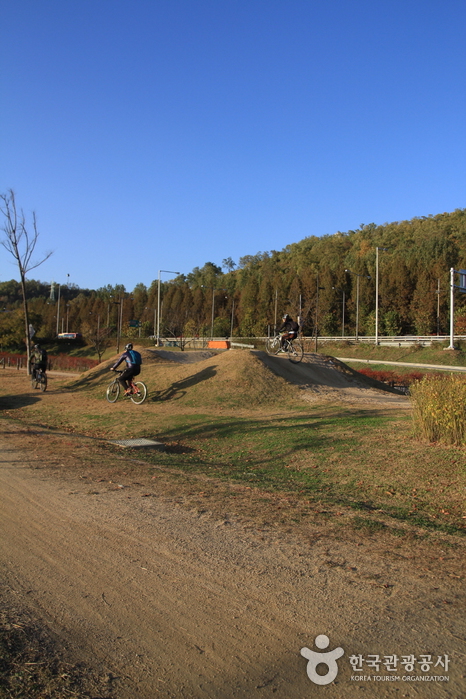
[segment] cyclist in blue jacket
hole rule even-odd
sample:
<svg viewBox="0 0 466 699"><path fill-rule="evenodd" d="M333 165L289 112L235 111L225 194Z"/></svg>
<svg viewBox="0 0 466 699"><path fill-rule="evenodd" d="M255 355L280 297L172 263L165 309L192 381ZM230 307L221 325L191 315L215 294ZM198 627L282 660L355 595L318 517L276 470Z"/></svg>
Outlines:
<svg viewBox="0 0 466 699"><path fill-rule="evenodd" d="M125 346L125 350L117 361L110 369L112 371L116 370L119 365L124 361L126 361L126 367L120 376L118 380L124 389L125 395L131 395L131 389L128 381L132 380L135 376L139 375L141 370L142 358L139 352L133 349L133 344L130 343Z"/></svg>

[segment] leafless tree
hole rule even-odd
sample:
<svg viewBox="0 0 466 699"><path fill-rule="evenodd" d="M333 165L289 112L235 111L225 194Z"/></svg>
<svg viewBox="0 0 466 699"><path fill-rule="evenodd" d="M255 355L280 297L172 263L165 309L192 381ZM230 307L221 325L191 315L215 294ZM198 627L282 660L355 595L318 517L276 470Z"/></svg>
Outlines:
<svg viewBox="0 0 466 699"><path fill-rule="evenodd" d="M25 340L27 351L27 359L28 373L30 369L30 333L28 307L26 289L26 274L40 265L51 256L52 252L46 253L44 257L38 261L33 261L32 259L39 236L35 212L32 213L32 230L28 230L23 210L18 210L14 192L10 189L6 194L0 194L0 211L4 218L3 225L1 229L6 235L5 239L0 241L3 246L13 257L18 265L23 301L25 332Z"/></svg>

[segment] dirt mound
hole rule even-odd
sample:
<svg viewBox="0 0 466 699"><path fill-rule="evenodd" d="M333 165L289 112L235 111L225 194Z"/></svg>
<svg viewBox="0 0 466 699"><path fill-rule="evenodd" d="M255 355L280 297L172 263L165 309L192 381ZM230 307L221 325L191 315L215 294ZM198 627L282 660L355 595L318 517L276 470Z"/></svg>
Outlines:
<svg viewBox="0 0 466 699"><path fill-rule="evenodd" d="M179 400L180 404L192 407L213 406L223 406L227 408L247 408L254 406L282 403L289 400L290 394L289 387L286 381L269 370L260 359L248 351L234 350L217 354L202 352L184 353L145 349L142 353L143 363L140 378L147 384L151 400L160 401ZM104 387L111 379L109 369L117 360L117 356L84 373L79 378L68 383L67 387L71 390L81 390L86 388L100 395Z"/></svg>
<svg viewBox="0 0 466 699"><path fill-rule="evenodd" d="M204 406L222 406L226 408L244 408L277 404L299 397L312 402L321 401L350 404L366 403L386 407L409 407L409 400L384 384L362 375L335 358L309 352L298 365L289 362L286 356L270 356L260 351L233 350L216 354L208 351L180 352L139 347L143 360L141 379L147 384L152 401L180 400L182 405L198 408ZM87 388L101 394L104 386L110 380L109 368L116 362L118 355L86 372L66 385L72 390ZM299 387L299 391L293 390L290 384Z"/></svg>
<svg viewBox="0 0 466 699"><path fill-rule="evenodd" d="M144 371L157 388L158 398L163 400L178 399L190 406L211 405L223 405L227 407L248 407L284 401L288 399L288 389L286 381L270 372L258 358L251 353L240 350L232 350L197 362L185 364L177 361L163 365L157 364L149 368L147 364Z"/></svg>
<svg viewBox="0 0 466 699"><path fill-rule="evenodd" d="M360 374L356 371L334 357L312 353L307 353L300 364L294 364L288 361L286 356L270 356L263 352L256 352L262 361L276 374L283 377L290 383L297 385L301 389L300 396L304 399L310 401L330 401L340 403L364 403L382 405L386 407L409 407L409 400L385 384Z"/></svg>
<svg viewBox="0 0 466 699"><path fill-rule="evenodd" d="M145 348L141 353L144 362L147 361L162 361L160 360L185 364L190 363L194 363L212 358L217 353L207 350L174 351L159 349L149 349Z"/></svg>

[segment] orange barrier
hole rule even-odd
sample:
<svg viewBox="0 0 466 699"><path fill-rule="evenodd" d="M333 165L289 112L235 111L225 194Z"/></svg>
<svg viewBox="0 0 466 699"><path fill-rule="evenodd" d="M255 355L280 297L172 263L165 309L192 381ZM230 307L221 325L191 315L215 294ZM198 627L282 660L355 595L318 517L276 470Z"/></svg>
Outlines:
<svg viewBox="0 0 466 699"><path fill-rule="evenodd" d="M229 349L230 347L230 342L228 341L208 341L208 348L215 349Z"/></svg>

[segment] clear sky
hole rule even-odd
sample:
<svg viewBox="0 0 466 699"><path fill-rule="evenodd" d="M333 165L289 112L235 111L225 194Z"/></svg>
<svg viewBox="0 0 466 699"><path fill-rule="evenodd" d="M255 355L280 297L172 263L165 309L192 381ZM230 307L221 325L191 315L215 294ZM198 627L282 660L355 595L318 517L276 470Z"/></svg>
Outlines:
<svg viewBox="0 0 466 699"><path fill-rule="evenodd" d="M363 223L382 223L466 208L466 2L456 0L1 0L0 51L1 66L0 193L12 188L25 212L36 211L40 234L38 253L54 249L52 257L29 276L43 281L70 282L87 289L123 283L130 292L138 282L149 285L161 269L186 273L208 261L221 265L223 259L280 249L309 235L323 235L357 228ZM0 247L0 281L18 277L12 258Z"/></svg>

